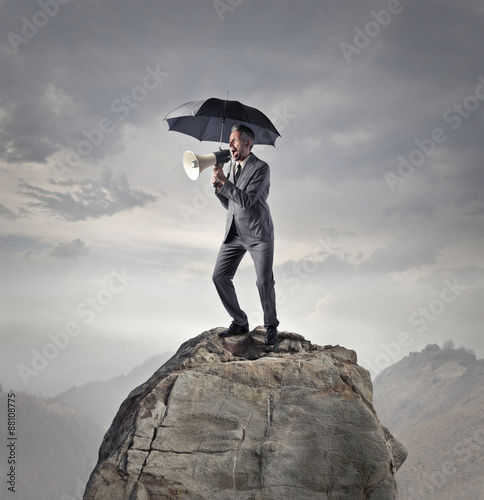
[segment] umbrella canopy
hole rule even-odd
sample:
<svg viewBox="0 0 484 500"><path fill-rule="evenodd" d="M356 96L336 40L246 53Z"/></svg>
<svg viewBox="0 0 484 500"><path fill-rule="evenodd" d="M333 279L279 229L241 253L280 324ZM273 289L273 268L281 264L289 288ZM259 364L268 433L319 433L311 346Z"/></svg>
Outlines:
<svg viewBox="0 0 484 500"><path fill-rule="evenodd" d="M255 135L255 144L275 145L275 141L280 135L270 120L260 111L255 108L247 106L239 102L214 98L204 100L187 102L167 114L165 118L169 126L169 130L177 131L191 136L203 141L217 141L228 143L232 126L238 124L244 124L251 128Z"/></svg>

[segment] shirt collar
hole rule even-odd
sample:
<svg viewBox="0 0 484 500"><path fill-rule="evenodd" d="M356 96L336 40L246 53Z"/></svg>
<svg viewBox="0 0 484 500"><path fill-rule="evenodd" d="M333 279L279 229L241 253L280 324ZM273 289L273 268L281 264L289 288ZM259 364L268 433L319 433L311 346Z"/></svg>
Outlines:
<svg viewBox="0 0 484 500"><path fill-rule="evenodd" d="M242 161L238 162L240 164L241 168L241 170L244 168L250 157L252 153L248 153L250 154Z"/></svg>

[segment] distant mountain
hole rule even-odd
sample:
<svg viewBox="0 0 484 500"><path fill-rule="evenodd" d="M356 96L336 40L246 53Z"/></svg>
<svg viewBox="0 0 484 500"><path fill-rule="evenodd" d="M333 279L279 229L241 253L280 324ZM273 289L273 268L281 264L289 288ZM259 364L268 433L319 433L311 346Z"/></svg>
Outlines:
<svg viewBox="0 0 484 500"><path fill-rule="evenodd" d="M408 458L396 475L398 486L401 500L471 500L484 499L484 359L477 360L472 351L464 348L455 349L451 341L442 348L436 345L429 345L421 353L412 353L401 361L383 371L374 379L374 404L381 421L408 450Z"/></svg>
<svg viewBox="0 0 484 500"><path fill-rule="evenodd" d="M46 399L22 393L12 395L2 392L0 396L0 434L2 442L2 450L0 454L0 498L5 499L11 498L17 500L80 500L90 472L97 459L98 449L104 433L104 428L82 413L68 406ZM15 477L11 476L13 483L9 483L7 474L13 465ZM14 486L15 492L7 490ZM11 441L7 437L17 437ZM13 432L14 436L9 435L9 431ZM12 418L9 423L7 415Z"/></svg>
<svg viewBox="0 0 484 500"><path fill-rule="evenodd" d="M55 397L54 400L70 406L79 410L85 413L91 417L97 422L105 427L109 427L115 415L121 404L131 391L147 379L171 357L174 353L164 353L154 355L141 365L135 368L126 375L122 375L106 381L93 381L77 387L73 387Z"/></svg>

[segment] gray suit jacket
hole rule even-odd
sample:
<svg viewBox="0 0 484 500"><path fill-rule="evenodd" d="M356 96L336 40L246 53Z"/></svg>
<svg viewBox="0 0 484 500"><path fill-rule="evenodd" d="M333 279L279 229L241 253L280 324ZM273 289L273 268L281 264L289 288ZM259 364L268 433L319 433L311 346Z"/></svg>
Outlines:
<svg viewBox="0 0 484 500"><path fill-rule="evenodd" d="M274 239L274 231L272 218L267 202L270 186L270 172L269 165L251 153L247 162L241 173L236 187L234 183L236 163L231 160L230 167L229 179L216 194L224 207L228 210L224 243L227 240L232 223L234 220L239 236L243 243L248 245L264 241L270 241Z"/></svg>

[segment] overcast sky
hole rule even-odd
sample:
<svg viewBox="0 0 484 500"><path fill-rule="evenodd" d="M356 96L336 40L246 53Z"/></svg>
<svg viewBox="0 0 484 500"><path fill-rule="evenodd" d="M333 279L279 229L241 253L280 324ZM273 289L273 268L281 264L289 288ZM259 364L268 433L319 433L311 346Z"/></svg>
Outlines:
<svg viewBox="0 0 484 500"><path fill-rule="evenodd" d="M282 133L275 146L255 146L254 153L271 164L271 204L276 234L275 273L280 329L299 333L318 345L339 344L358 352L359 362L374 374L409 353L450 339L484 356L483 322L484 112L484 8L479 0L402 1L320 0L210 0L134 1L0 0L0 216L1 286L0 381L4 386L50 396L82 382L124 374L155 353L175 351L182 342L206 330L231 323L210 279L224 229L226 212L213 195L208 171L192 182L185 174L181 160L185 149L204 154L217 150L218 143L202 142L169 130L163 117L182 103L213 97L234 99L262 110ZM263 323L252 263L246 256L235 281L252 328Z"/></svg>

